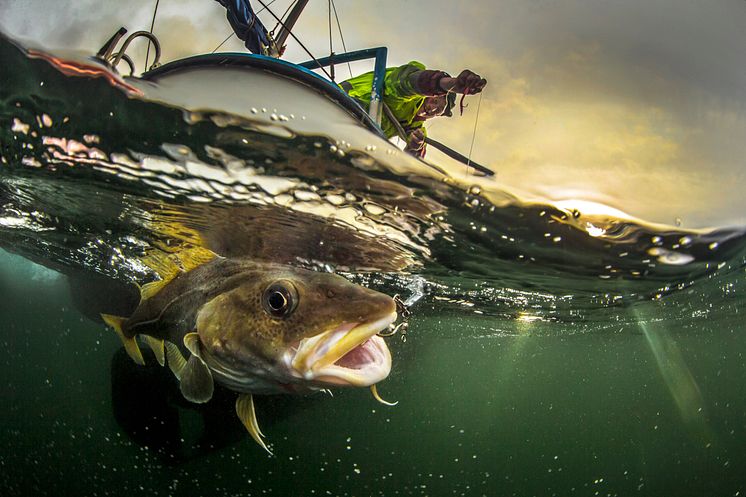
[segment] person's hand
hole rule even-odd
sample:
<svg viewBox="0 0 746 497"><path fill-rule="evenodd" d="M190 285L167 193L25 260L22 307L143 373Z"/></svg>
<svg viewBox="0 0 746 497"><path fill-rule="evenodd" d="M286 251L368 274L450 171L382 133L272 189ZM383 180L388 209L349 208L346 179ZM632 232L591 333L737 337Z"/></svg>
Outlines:
<svg viewBox="0 0 746 497"><path fill-rule="evenodd" d="M422 128L418 128L409 134L407 145L405 150L413 155L424 157L425 153L425 133Z"/></svg>
<svg viewBox="0 0 746 497"><path fill-rule="evenodd" d="M452 87L451 91L464 94L475 94L481 92L487 83L486 79L483 78L477 74L465 68L456 79L455 85Z"/></svg>

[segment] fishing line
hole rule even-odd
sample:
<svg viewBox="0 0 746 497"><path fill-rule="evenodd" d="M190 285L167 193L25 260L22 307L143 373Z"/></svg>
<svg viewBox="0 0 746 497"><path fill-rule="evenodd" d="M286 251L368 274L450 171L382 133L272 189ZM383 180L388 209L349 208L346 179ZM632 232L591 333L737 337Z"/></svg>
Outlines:
<svg viewBox="0 0 746 497"><path fill-rule="evenodd" d="M267 5L261 0L257 0L275 19L279 25L283 27L288 33L301 47L312 59L316 64L321 71L331 80L332 80L331 76L326 70L319 62L318 60L298 38L291 30L286 28L285 24L281 21Z"/></svg>
<svg viewBox="0 0 746 497"><path fill-rule="evenodd" d="M341 25L334 0L331 0L331 4L333 9L337 24L341 40L343 46L344 52L347 52L346 44L344 38L342 31ZM353 76L351 69L351 64L348 62L347 64L350 76L351 79Z"/></svg>
<svg viewBox="0 0 746 497"><path fill-rule="evenodd" d="M297 0L293 0L289 5L286 10L283 14L280 19L284 19L293 6L297 3ZM265 10L277 0L272 0L268 5L264 7L256 13L259 13ZM274 33L280 25L280 21L278 19L278 23L275 26L271 32L272 36Z"/></svg>
<svg viewBox="0 0 746 497"><path fill-rule="evenodd" d="M475 120L473 131L473 134L470 147L469 152L467 159L467 174L468 172L468 167L470 167L471 161L471 157L475 141L477 128L479 119L479 116L482 98L484 92L482 91L479 95L478 105Z"/></svg>
<svg viewBox="0 0 746 497"><path fill-rule="evenodd" d="M154 26L155 21L160 0L156 0L156 4L154 10L151 23L150 32L151 36L153 34ZM151 42L149 38L146 54L145 67L145 71L147 71L148 67L149 52L150 50Z"/></svg>
<svg viewBox="0 0 746 497"><path fill-rule="evenodd" d="M233 32L231 32L220 44L213 49L211 53L214 53L228 41L235 33Z"/></svg>

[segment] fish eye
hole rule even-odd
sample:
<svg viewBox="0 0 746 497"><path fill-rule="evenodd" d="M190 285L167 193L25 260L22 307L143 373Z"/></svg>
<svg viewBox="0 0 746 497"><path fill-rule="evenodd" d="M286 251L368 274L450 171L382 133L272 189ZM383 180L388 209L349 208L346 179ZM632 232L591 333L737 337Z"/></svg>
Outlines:
<svg viewBox="0 0 746 497"><path fill-rule="evenodd" d="M264 292L262 302L265 311L272 316L278 318L286 318L294 311L298 303L298 296L296 288L291 282L282 280L272 283Z"/></svg>

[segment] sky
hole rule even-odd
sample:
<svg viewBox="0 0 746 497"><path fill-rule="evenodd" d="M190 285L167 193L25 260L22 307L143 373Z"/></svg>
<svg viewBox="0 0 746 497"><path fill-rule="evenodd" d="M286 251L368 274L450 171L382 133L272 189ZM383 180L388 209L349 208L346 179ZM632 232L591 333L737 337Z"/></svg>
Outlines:
<svg viewBox="0 0 746 497"><path fill-rule="evenodd" d="M499 184L528 198L564 201L584 200L604 204L645 220L691 228L746 225L746 114L746 0L474 0L467 2L436 0L334 0L348 50L384 45L389 47L389 66L419 60L429 68L446 70L454 76L467 67L489 80L482 97L470 96L463 116L433 119L428 126L429 135L468 155L474 139L472 158L496 171ZM0 28L9 35L34 40L51 49L72 48L95 52L118 27L125 26L131 31L149 28L155 0L108 2L85 0L0 0ZM231 33L223 8L215 0L160 0L155 30L164 48L163 60L211 51ZM328 0L311 0L294 32L316 57L329 54ZM291 40L285 58L293 62L310 58ZM243 45L233 36L220 50L243 51ZM291 0L276 0L269 8L281 16ZM335 23L333 43L335 52L344 51ZM431 149L427 157L436 163L450 160ZM266 11L259 15L270 29L276 24ZM354 75L369 69L370 64L352 64ZM338 78L348 76L347 67L337 67ZM252 1L256 11L262 9L258 0Z"/></svg>

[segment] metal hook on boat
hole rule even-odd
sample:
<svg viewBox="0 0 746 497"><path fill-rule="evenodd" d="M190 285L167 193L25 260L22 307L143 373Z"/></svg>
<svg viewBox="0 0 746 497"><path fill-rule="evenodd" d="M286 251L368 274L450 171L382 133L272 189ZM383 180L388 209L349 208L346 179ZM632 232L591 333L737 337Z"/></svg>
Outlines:
<svg viewBox="0 0 746 497"><path fill-rule="evenodd" d="M135 72L134 64L131 58L125 54L126 50L134 38L141 37L146 37L153 43L155 51L155 56L153 64L147 69L149 70L158 67L161 53L160 44L156 37L152 33L145 31L138 31L133 33L125 39L119 51L115 52L115 48L119 41L127 32L126 28L122 27L103 45L96 55L100 59L114 68L123 60L127 63L131 70L131 74Z"/></svg>
<svg viewBox="0 0 746 497"><path fill-rule="evenodd" d="M120 52L118 52L111 57L113 58L118 57L125 62L126 62L129 67L130 71L130 76L134 75L135 71L135 65L132 59L127 55Z"/></svg>
<svg viewBox="0 0 746 497"><path fill-rule="evenodd" d="M113 67L116 67L125 55L126 50L131 42L138 37L144 37L149 39L153 43L155 52L154 61L152 65L147 69L149 70L158 67L161 53L160 43L157 38L152 33L142 30L133 33L125 39L120 50L116 55L112 55L110 62Z"/></svg>

